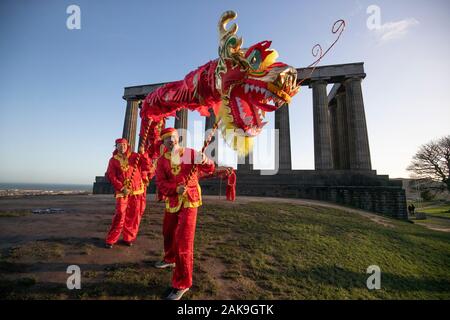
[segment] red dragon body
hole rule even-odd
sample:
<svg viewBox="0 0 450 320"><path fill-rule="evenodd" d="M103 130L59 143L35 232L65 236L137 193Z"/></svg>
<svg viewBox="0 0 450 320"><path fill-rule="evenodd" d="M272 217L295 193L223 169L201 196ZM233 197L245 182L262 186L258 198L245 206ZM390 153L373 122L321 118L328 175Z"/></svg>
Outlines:
<svg viewBox="0 0 450 320"><path fill-rule="evenodd" d="M259 134L266 123L264 121L265 113L274 111L288 103L298 90L296 69L281 62L275 62L278 55L275 50L270 49L271 41L264 41L256 44L247 49L241 49L242 39L236 36L237 25L233 24L230 28L226 29L227 23L237 17L233 11L227 11L222 16L218 25L220 42L218 59L209 62L190 73L182 80L166 84L149 94L143 102L141 112L141 137L145 138L143 143L154 159L159 152L157 142L160 130L166 118L175 115L177 111L184 108L197 111L203 116L210 116L211 108L220 122L220 128L225 138L230 135L250 141ZM233 148L244 154L248 152L248 147L240 150L235 138L230 141Z"/></svg>

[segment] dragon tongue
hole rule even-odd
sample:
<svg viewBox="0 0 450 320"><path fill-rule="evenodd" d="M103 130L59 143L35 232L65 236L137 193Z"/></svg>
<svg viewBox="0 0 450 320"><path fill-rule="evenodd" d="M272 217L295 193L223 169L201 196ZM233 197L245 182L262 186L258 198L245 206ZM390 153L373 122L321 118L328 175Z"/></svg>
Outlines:
<svg viewBox="0 0 450 320"><path fill-rule="evenodd" d="M277 110L278 108L277 106L267 105L269 104L265 104L257 106L263 111L267 112L271 112Z"/></svg>
<svg viewBox="0 0 450 320"><path fill-rule="evenodd" d="M256 123L257 127L260 127L261 121L258 108L254 105L253 104L251 105L255 120L256 120Z"/></svg>

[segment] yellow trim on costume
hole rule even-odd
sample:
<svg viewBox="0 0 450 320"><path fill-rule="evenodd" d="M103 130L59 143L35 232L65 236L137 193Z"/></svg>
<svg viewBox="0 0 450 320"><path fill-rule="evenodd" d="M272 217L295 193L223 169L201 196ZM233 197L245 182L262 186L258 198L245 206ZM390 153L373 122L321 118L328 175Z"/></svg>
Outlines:
<svg viewBox="0 0 450 320"><path fill-rule="evenodd" d="M141 186L139 190L133 191L127 195L127 196L134 195L139 195L144 193L145 191L145 187L143 182L141 180ZM115 198L120 198L127 197L121 191L120 193L116 193Z"/></svg>
<svg viewBox="0 0 450 320"><path fill-rule="evenodd" d="M168 151L164 153L164 157L169 160L171 161L172 157L172 152L170 151ZM185 151L185 148L184 147L180 147L179 150L178 154L181 158L182 157Z"/></svg>
<svg viewBox="0 0 450 320"><path fill-rule="evenodd" d="M168 160L169 160L171 168L171 171L174 176L178 175L181 170L181 157L183 156L185 149L183 148L181 148L178 154L173 156L174 160L178 160L178 161L172 161L172 154L173 153L169 152L164 153L164 157ZM176 162L177 162L179 163L177 164Z"/></svg>
<svg viewBox="0 0 450 320"><path fill-rule="evenodd" d="M125 172L128 171L129 167L128 157L126 155L125 157L121 156L118 154L117 153L114 157L114 159L118 160L120 164L121 170Z"/></svg>
<svg viewBox="0 0 450 320"><path fill-rule="evenodd" d="M161 140L164 140L165 138L178 133L177 132L176 130L172 131L166 133L161 136L160 137Z"/></svg>
<svg viewBox="0 0 450 320"><path fill-rule="evenodd" d="M181 210L180 209L183 204L183 208L196 208L202 206L201 188L199 184L197 184L197 188L199 196L199 200L195 202L190 202L187 197L187 194L182 195L178 195L178 205L174 207L170 207L170 202L168 198L164 201L166 201L166 212L172 213L176 213Z"/></svg>

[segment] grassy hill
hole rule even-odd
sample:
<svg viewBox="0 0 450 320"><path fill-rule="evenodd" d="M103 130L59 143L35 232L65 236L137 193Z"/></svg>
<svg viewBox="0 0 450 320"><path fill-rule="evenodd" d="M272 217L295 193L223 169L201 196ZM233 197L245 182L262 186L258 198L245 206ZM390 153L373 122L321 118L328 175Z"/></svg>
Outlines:
<svg viewBox="0 0 450 320"><path fill-rule="evenodd" d="M199 213L196 237L194 286L184 299L450 299L450 234L430 230L418 225L386 218L378 220L353 212L308 204L296 204L284 202L257 201L242 203L207 200ZM13 246L4 246L0 263L0 297L10 299L69 299L161 299L170 283L171 270L156 270L151 264L160 258L162 243L161 231L162 204L152 205L147 211L141 226L140 238L135 247L116 246L113 250L102 249L102 237L112 217L106 212L93 220L92 227L98 237L87 238L61 237L42 238ZM72 262L80 264L83 271L82 290L68 291L65 287L66 274L46 278L44 270L50 266L53 272ZM381 267L381 290L369 291L366 286L366 270L371 264ZM28 216L2 217L0 224L10 220L32 219Z"/></svg>

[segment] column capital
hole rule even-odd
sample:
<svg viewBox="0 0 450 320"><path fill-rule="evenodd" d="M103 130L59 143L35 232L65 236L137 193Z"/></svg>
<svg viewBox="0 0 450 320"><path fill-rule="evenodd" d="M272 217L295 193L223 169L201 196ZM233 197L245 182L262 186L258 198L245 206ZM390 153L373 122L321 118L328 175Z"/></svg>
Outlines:
<svg viewBox="0 0 450 320"><path fill-rule="evenodd" d="M344 84L348 82L355 81L362 81L366 76L366 74L363 74L359 75L353 75L349 77L346 77L343 82L344 82Z"/></svg>
<svg viewBox="0 0 450 320"><path fill-rule="evenodd" d="M309 88L313 88L316 85L328 85L328 80L331 80L328 78L318 78L316 79L311 79L310 84L308 86Z"/></svg>

